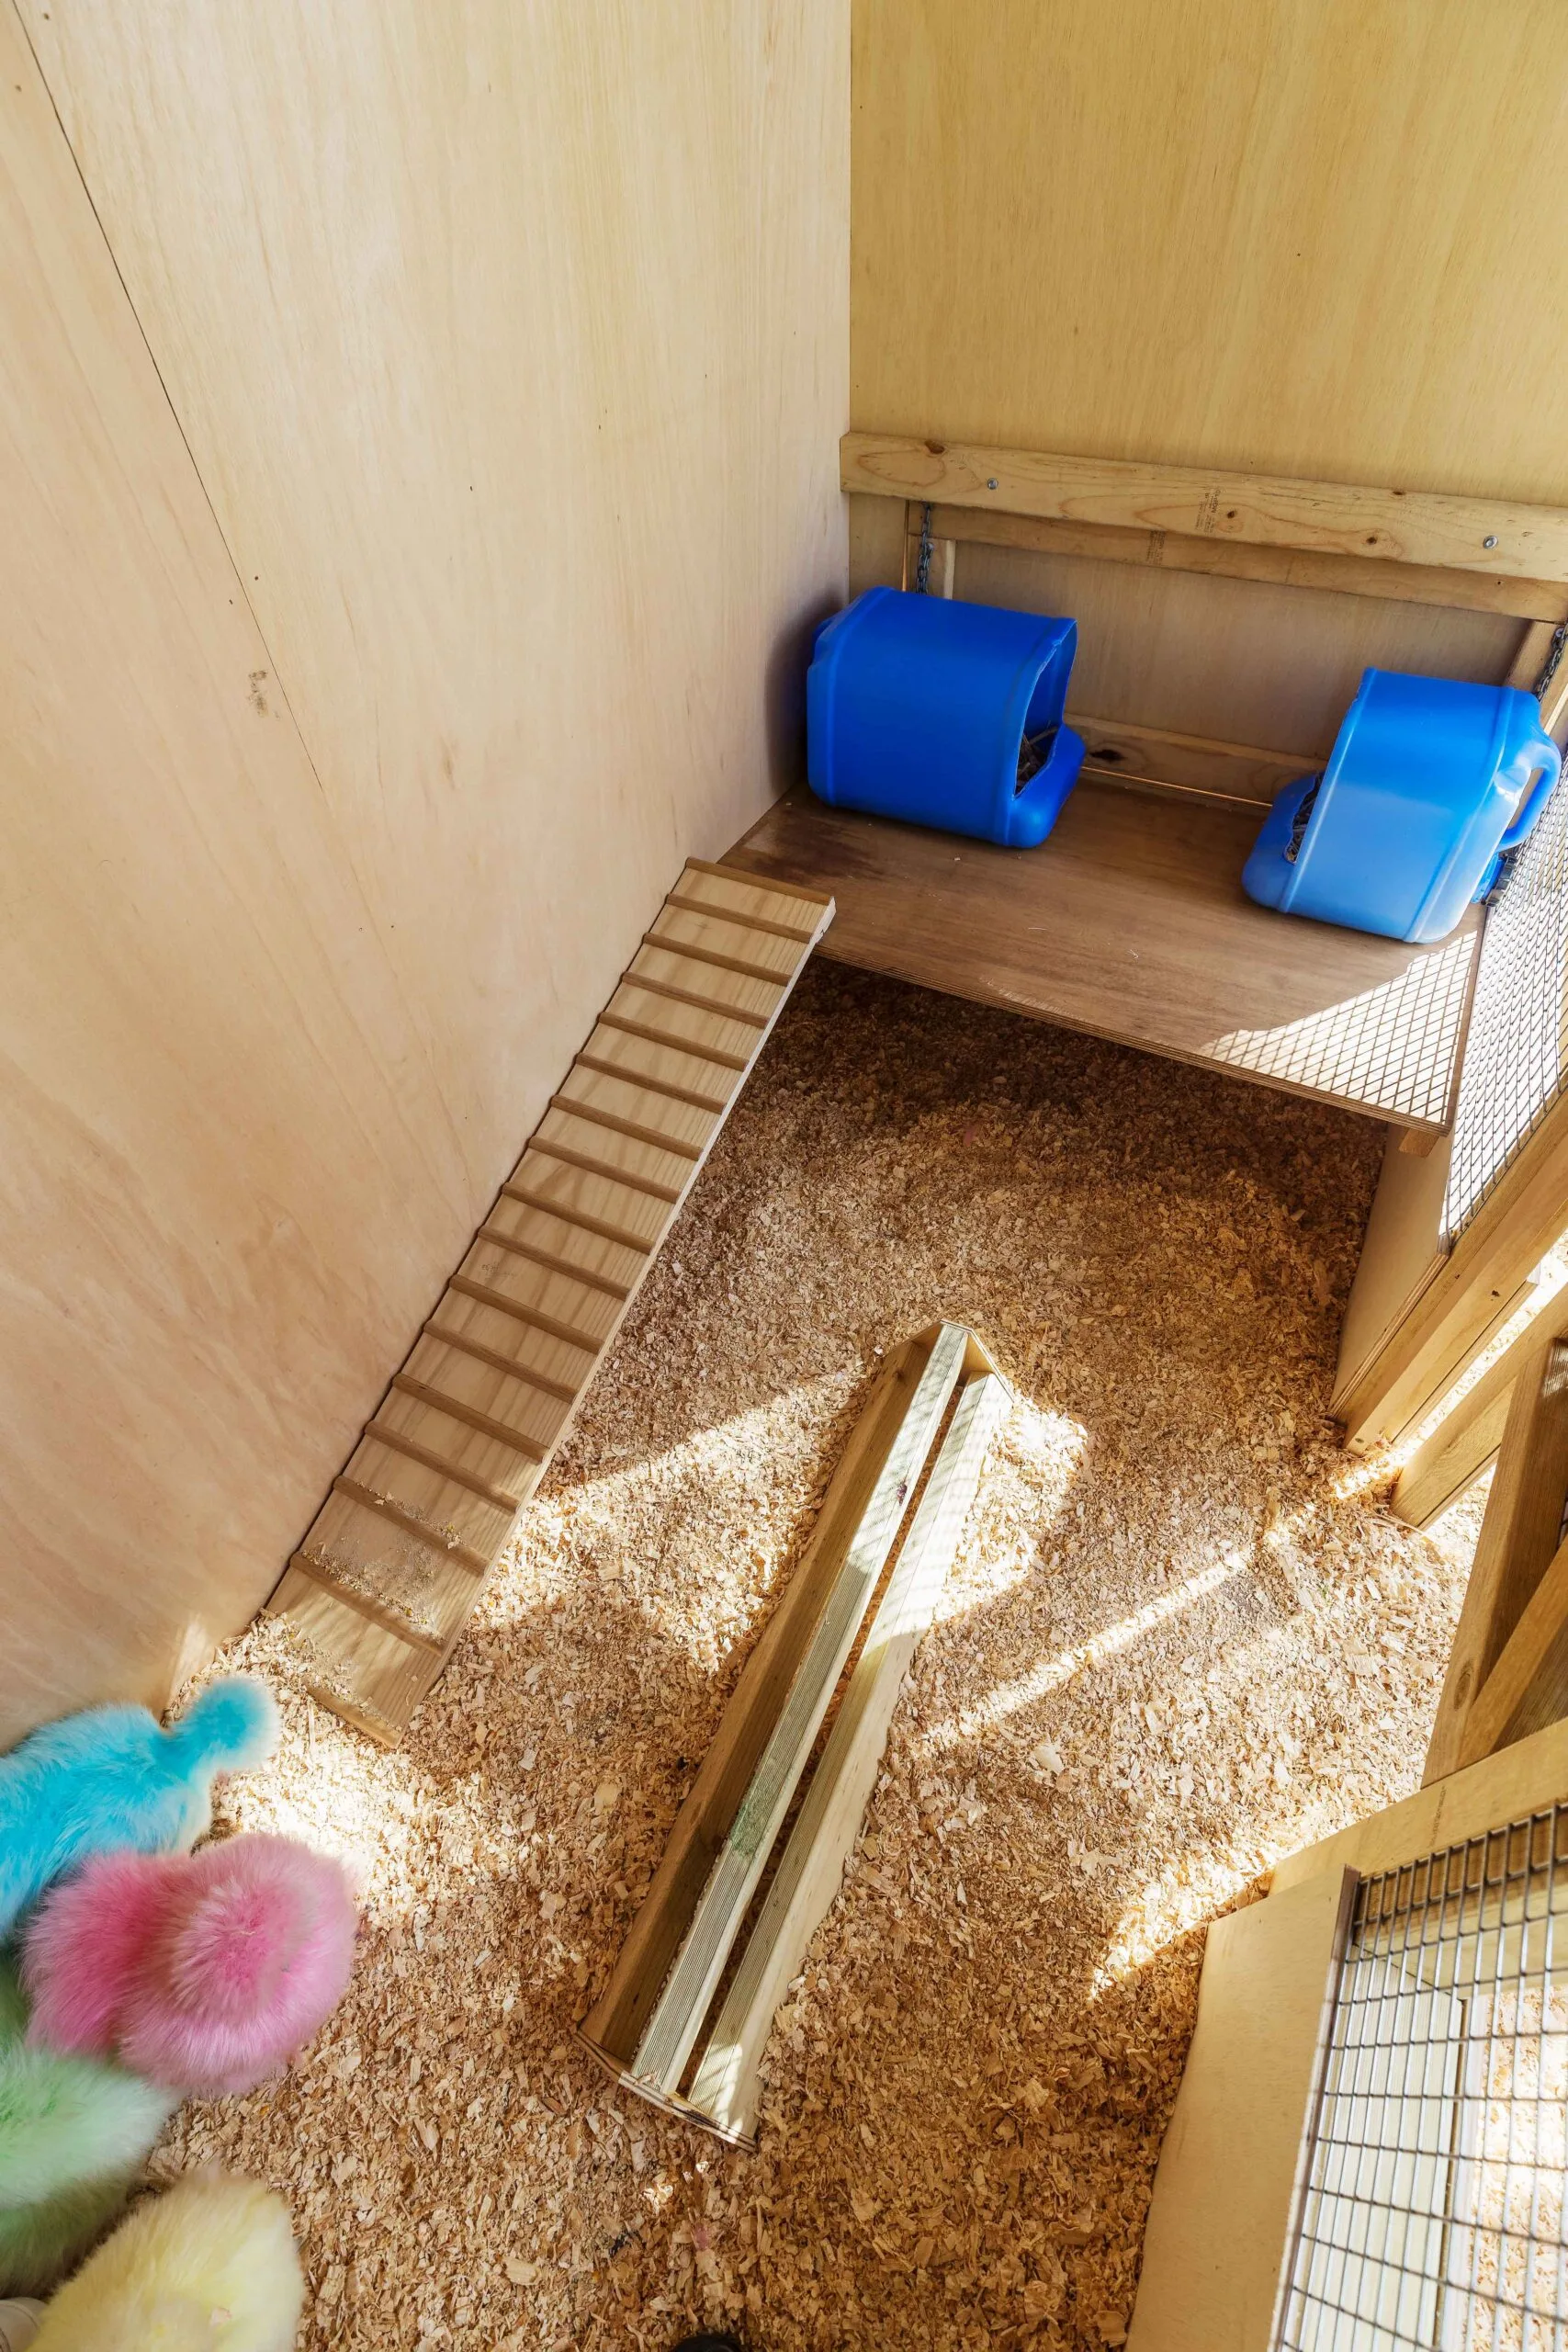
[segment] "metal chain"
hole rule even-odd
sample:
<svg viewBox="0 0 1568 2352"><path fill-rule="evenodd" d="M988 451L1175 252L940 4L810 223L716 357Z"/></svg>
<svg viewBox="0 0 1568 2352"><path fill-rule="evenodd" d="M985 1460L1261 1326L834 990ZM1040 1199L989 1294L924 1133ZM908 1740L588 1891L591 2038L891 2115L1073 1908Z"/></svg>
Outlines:
<svg viewBox="0 0 1568 2352"><path fill-rule="evenodd" d="M930 568L933 547L931 530L932 506L929 502L922 505L921 529L916 579L916 593L924 595L930 594L929 583Z"/></svg>
<svg viewBox="0 0 1568 2352"><path fill-rule="evenodd" d="M1545 694L1562 661L1565 647L1568 643L1568 620L1556 626L1546 661L1533 689L1538 700Z"/></svg>

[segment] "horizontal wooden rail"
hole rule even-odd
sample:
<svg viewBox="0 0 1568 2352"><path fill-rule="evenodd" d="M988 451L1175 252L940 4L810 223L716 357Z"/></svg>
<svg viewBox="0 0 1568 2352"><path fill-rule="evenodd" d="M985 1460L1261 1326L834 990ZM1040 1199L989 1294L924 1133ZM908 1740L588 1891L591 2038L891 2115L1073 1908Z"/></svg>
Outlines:
<svg viewBox="0 0 1568 2352"><path fill-rule="evenodd" d="M527 1153L546 1157L670 1205L680 1202L682 1190L559 1144L549 1137L536 1135L529 1143Z"/></svg>
<svg viewBox="0 0 1568 2352"><path fill-rule="evenodd" d="M606 1010L599 1015L597 1025L617 1031L665 1049L684 1055L694 1060L739 1072L745 1071L750 1066L748 1058L698 1044L647 1024L637 1023Z"/></svg>
<svg viewBox="0 0 1568 2352"><path fill-rule="evenodd" d="M548 1316L502 1292L459 1273L449 1276L448 1288L591 1355L597 1355L603 1343L600 1339Z"/></svg>
<svg viewBox="0 0 1568 2352"><path fill-rule="evenodd" d="M643 934L642 944L693 960L707 964L734 974L775 987L786 985L785 977L765 966L723 954L671 934L649 931Z"/></svg>
<svg viewBox="0 0 1568 2352"><path fill-rule="evenodd" d="M755 931L797 943L807 941L812 935L801 928L773 920L742 915L734 910L684 895L677 891L671 894L666 902L667 907L728 924L736 929Z"/></svg>
<svg viewBox="0 0 1568 2352"><path fill-rule="evenodd" d="M840 443L843 489L964 508L994 508L1021 514L1325 553L1568 584L1568 511L1526 503L1061 455L907 435L851 432Z"/></svg>
<svg viewBox="0 0 1568 2352"><path fill-rule="evenodd" d="M477 1230L476 1241L492 1245L562 1277L621 1302L630 1296L630 1286L577 1265L557 1254L522 1240L487 1223Z"/></svg>
<svg viewBox="0 0 1568 2352"><path fill-rule="evenodd" d="M326 1590L360 1617L411 1646L438 1655L444 1646L441 1639L423 1631L397 1611L367 1596L302 1550L290 1555L288 1567Z"/></svg>
<svg viewBox="0 0 1568 2352"><path fill-rule="evenodd" d="M536 1463L543 1463L548 1451L542 1442L438 1388L400 1371L391 1381L393 1389L503 1444ZM558 1385L557 1392L571 1402L570 1393Z"/></svg>
<svg viewBox="0 0 1568 2352"><path fill-rule="evenodd" d="M464 1354L544 1395L570 1405L575 1403L580 1391L569 1384L552 1379L479 1342L467 1333L458 1333L433 1320L423 1323L421 1335Z"/></svg>
<svg viewBox="0 0 1568 2352"><path fill-rule="evenodd" d="M917 563L923 532L929 530L932 546L984 545L1159 570L1557 623L1568 617L1568 587L1560 582L1404 562L1370 562L1354 554L1260 545L1095 522L1067 521L985 508L910 503L909 564Z"/></svg>
<svg viewBox="0 0 1568 2352"><path fill-rule="evenodd" d="M366 1426L364 1439L370 1441L465 1488L497 1508L514 1513L520 1508L522 1498L404 1434L402 1430L376 1418Z"/></svg>
<svg viewBox="0 0 1568 2352"><path fill-rule="evenodd" d="M344 1475L332 1481L332 1491L363 1509L385 1518L434 1553L479 1576L489 1572L490 1561L471 1547L450 1538L400 1503Z"/></svg>
<svg viewBox="0 0 1568 2352"><path fill-rule="evenodd" d="M694 1162L702 1159L704 1148L669 1136L656 1128L629 1120L561 1091L550 1095L548 1108L568 1113L586 1122Z"/></svg>
<svg viewBox="0 0 1568 2352"><path fill-rule="evenodd" d="M689 1107L721 1117L728 1106L723 1101L641 1072L631 1066L618 1064L587 1053L581 1053L575 1057L573 1067L586 1069L681 1102Z"/></svg>
<svg viewBox="0 0 1568 2352"><path fill-rule="evenodd" d="M509 1182L500 1187L502 1196L522 1205L548 1216L642 1256L649 1255L652 1244L626 1228Z"/></svg>
<svg viewBox="0 0 1568 2352"><path fill-rule="evenodd" d="M622 987L634 987L654 995L720 1018L761 1030L767 1027L772 1017L706 995L681 988L643 973L634 966L623 978Z"/></svg>

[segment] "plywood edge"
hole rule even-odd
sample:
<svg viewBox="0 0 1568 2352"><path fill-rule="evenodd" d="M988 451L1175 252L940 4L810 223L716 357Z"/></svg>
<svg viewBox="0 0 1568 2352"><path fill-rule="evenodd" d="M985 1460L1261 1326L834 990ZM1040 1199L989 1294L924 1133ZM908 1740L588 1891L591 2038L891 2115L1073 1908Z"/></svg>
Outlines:
<svg viewBox="0 0 1568 2352"><path fill-rule="evenodd" d="M1404 1801L1281 1859L1274 1867L1269 1900L1307 1880L1320 1880L1348 1866L1367 1876L1477 1836L1568 1797L1568 1722L1567 1718L1445 1778L1428 1783Z"/></svg>
<svg viewBox="0 0 1568 2352"><path fill-rule="evenodd" d="M1193 2039L1156 2174L1127 2352L1270 2352L1288 2272L1302 2195L1303 2153L1317 2103L1337 1970L1348 1926L1356 1874L1343 1869L1227 1915L1209 1928Z"/></svg>

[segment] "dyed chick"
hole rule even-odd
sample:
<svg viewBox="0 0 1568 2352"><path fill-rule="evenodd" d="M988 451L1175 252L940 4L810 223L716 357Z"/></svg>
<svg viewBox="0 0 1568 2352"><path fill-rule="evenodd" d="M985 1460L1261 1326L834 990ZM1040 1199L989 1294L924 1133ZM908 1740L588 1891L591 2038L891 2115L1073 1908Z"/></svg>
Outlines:
<svg viewBox="0 0 1568 2352"><path fill-rule="evenodd" d="M303 2301L303 2278L282 2198L250 2180L198 2174L181 2180L158 2200L140 2206L49 2303L32 2352L291 2352Z"/></svg>
<svg viewBox="0 0 1568 2352"><path fill-rule="evenodd" d="M0 2294L46 2290L118 2212L175 2102L172 2096L111 2064L88 2057L62 2056L25 2044L26 2011L13 1973L0 1962Z"/></svg>
<svg viewBox="0 0 1568 2352"><path fill-rule="evenodd" d="M0 1759L0 1941L53 1879L96 1853L124 1848L149 1853L189 1849L210 1825L210 1786L217 1774L247 1769L271 1755L278 1735L276 1705L264 1685L247 1677L212 1682L166 1731L145 1707L116 1704L96 1708L41 1727Z"/></svg>
<svg viewBox="0 0 1568 2352"><path fill-rule="evenodd" d="M357 1921L352 1891L342 1864L282 1837L251 1833L209 1845L192 1856L101 1855L47 1894L28 1927L22 1978L33 2003L29 2038L59 2051L117 2054L135 2072L176 2092L214 2097L248 2090L283 2064L321 2025L344 1995L351 1971Z"/></svg>

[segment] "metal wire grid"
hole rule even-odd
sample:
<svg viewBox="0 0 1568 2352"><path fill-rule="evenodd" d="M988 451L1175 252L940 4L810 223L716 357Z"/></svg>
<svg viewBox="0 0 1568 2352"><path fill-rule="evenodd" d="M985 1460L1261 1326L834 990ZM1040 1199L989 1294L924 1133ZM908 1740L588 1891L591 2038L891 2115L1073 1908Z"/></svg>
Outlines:
<svg viewBox="0 0 1568 2352"><path fill-rule="evenodd" d="M1362 1102L1386 1114L1442 1125L1450 1117L1452 1080L1476 947L1473 933L1466 932L1436 948L1414 952L1406 967L1388 982L1271 1029L1235 1032L1207 1042L1205 1054L1263 1076Z"/></svg>
<svg viewBox="0 0 1568 2352"><path fill-rule="evenodd" d="M1445 1248L1463 1231L1562 1091L1568 1057L1568 785L1560 784L1525 844L1515 854L1488 909L1460 1087L1442 1225Z"/></svg>
<svg viewBox="0 0 1568 2352"><path fill-rule="evenodd" d="M1337 1977L1323 2085L1277 2352L1559 2352L1568 2342L1568 1806L1560 1806L1360 1883Z"/></svg>

